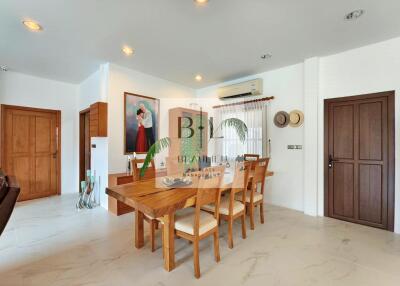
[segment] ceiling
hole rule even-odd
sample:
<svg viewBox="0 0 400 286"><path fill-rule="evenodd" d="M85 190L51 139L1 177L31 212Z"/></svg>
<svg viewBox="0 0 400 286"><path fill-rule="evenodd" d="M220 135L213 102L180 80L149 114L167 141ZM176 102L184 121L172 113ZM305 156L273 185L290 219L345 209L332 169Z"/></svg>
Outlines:
<svg viewBox="0 0 400 286"><path fill-rule="evenodd" d="M0 0L0 65L7 65L11 70L66 82L79 83L97 69L100 63L110 62L175 82L194 88L198 88L224 81L300 62L309 57L326 55L400 36L400 0L212 0L205 6L196 6L192 0ZM38 21L45 29L37 33L30 32L20 22L28 18ZM344 15L359 8L365 9L367 13L356 21L344 21ZM123 45L130 45L135 51L133 56L127 57L120 51ZM274 56L268 60L261 60L260 55L270 53ZM203 81L199 83L194 80L195 74L203 74Z"/></svg>

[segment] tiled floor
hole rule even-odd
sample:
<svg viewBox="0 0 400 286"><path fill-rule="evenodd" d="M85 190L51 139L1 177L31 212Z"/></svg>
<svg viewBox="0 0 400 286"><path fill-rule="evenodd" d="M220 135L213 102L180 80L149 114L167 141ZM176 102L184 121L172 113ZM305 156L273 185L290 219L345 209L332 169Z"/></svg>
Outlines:
<svg viewBox="0 0 400 286"><path fill-rule="evenodd" d="M40 200L19 204L5 232L0 238L0 286L23 285L63 285L67 286L78 285L215 285L354 285L400 285L400 236L384 231L325 218L317 218L306 216L298 212L273 206L266 206L266 222L263 226L257 222L255 231L248 230L248 239L242 240L240 236L240 225L235 225L235 248L231 250L227 248L226 234L227 228L225 223L221 228L221 262L217 265L213 259L211 238L201 242L200 260L202 276L199 281L193 277L192 246L182 239L176 241L177 268L169 274L163 270L161 249L151 254L148 243L142 250L136 250L133 246L133 215L118 217L109 214L102 208L77 212L74 208L74 197L70 195ZM160 233L158 233L158 245L160 245Z"/></svg>

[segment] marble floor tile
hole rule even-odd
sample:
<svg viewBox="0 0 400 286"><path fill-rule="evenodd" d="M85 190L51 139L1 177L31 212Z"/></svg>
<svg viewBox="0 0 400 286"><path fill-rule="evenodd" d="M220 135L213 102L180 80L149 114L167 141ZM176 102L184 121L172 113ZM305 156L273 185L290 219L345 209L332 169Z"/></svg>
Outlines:
<svg viewBox="0 0 400 286"><path fill-rule="evenodd" d="M101 208L90 210L76 211L74 207L75 196L67 195L58 197L47 198L18 204L10 222L0 239L0 286L22 286L39 285L43 286L100 285L108 286L143 285L175 286L184 285L322 285L326 286L335 285L345 286L350 285L400 285L400 236L390 232L330 219L310 217L295 211L270 205L265 208L266 223L262 226L257 218L256 229L252 231L248 229L246 240L241 239L240 224L236 223L234 227L234 250L227 248L227 225L222 223L220 246L221 260L218 264L214 262L211 238L200 242L200 263L202 276L200 280L196 280L193 275L192 248L188 242L182 239L176 239L176 258L177 268L169 273L163 270L163 263L160 245L161 233L157 233L158 251L151 253L148 241L148 229L146 224L145 248L139 250L135 249L133 243L133 214L116 217Z"/></svg>

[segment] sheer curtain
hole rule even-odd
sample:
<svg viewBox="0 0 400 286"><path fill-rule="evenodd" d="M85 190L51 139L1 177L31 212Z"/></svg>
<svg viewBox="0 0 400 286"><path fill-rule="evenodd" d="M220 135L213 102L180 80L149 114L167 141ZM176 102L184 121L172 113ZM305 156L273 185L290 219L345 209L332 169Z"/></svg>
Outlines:
<svg viewBox="0 0 400 286"><path fill-rule="evenodd" d="M218 108L215 113L216 121L215 127L224 120L230 118L237 118L243 121L247 125L248 133L244 143L240 142L238 137L234 128L225 128L222 130L217 130L215 136L218 137L222 136L223 138L216 139L215 143L216 145L216 151L218 155L226 156L230 159L236 158L238 155L242 155L248 153L264 155L266 154L266 118L267 106L265 101L258 102L254 102L245 104L229 105Z"/></svg>

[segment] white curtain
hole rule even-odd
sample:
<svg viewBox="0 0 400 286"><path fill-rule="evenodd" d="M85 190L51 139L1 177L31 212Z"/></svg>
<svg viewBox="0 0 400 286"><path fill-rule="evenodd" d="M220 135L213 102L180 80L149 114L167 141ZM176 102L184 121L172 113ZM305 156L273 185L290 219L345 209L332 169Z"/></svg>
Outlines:
<svg viewBox="0 0 400 286"><path fill-rule="evenodd" d="M226 156L230 159L236 158L238 155L242 155L246 153L257 154L266 156L266 136L267 132L266 127L266 114L267 110L265 101L259 101L245 104L229 105L216 109L216 122L215 126L217 126L224 120L230 118L237 118L245 122L248 129L248 133L244 144L240 141L234 128L225 128L222 130L216 130L216 137L222 137L224 138L215 139L216 149L217 156Z"/></svg>

